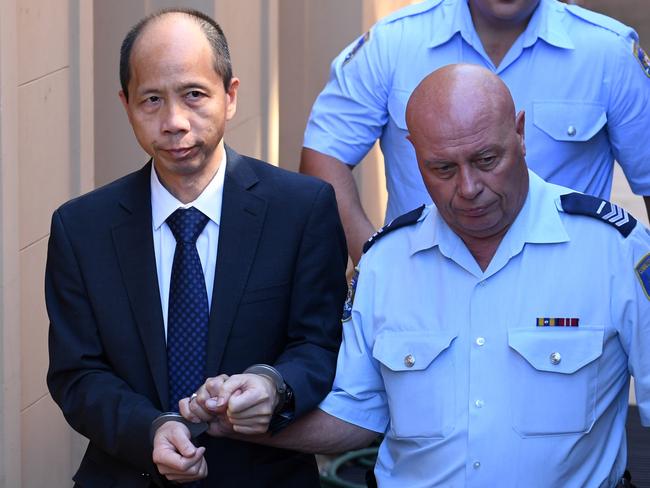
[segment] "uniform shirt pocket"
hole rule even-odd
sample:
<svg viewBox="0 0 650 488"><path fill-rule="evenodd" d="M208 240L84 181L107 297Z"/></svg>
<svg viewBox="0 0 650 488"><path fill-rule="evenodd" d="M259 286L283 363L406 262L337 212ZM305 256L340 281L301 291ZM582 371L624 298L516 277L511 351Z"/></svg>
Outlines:
<svg viewBox="0 0 650 488"><path fill-rule="evenodd" d="M599 358L603 353L604 327L593 327L576 329L560 327L554 328L546 327L537 329L522 328L508 330L508 340L511 351L511 370L514 380L510 382L512 416L514 429L523 437L564 434L586 433L590 430L594 421Z"/></svg>
<svg viewBox="0 0 650 488"><path fill-rule="evenodd" d="M373 356L379 363L388 401L390 413L390 428L396 438L411 438L415 437L436 438L445 438L454 429L455 391L454 373L455 369L451 345L458 334L450 331L443 331L425 334L399 331L381 332L377 337L373 349Z"/></svg>
<svg viewBox="0 0 650 488"><path fill-rule="evenodd" d="M564 100L560 101L532 101L532 108L533 124L539 129L557 141L568 142L583 142L592 138L603 128L607 121L605 107L601 104L593 102Z"/></svg>

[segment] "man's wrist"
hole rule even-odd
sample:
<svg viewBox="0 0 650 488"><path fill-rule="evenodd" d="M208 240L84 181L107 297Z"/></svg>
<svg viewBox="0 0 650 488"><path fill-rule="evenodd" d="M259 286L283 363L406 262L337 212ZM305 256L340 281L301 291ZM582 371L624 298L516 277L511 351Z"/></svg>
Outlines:
<svg viewBox="0 0 650 488"><path fill-rule="evenodd" d="M272 366L265 364L256 364L247 368L243 373L246 374L256 374L265 377L270 380L275 389L277 403L275 404L274 413L279 413L286 409L288 403L293 401L293 393L290 387L285 382L280 372Z"/></svg>
<svg viewBox="0 0 650 488"><path fill-rule="evenodd" d="M174 412L165 412L154 419L150 428L150 439L152 444L157 431L162 425L170 421L175 421L184 424L189 430L191 438L194 438L208 430L208 424L205 422L193 423L183 417L178 413Z"/></svg>

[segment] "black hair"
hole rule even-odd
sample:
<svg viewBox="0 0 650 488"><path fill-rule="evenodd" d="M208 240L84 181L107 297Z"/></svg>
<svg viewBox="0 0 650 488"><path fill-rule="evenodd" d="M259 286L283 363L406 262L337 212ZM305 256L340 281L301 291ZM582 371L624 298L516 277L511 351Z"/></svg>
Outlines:
<svg viewBox="0 0 650 488"><path fill-rule="evenodd" d="M131 28L123 40L120 51L120 81L122 90L128 102L128 85L131 77L130 64L130 59L133 46L146 26L152 21L171 13L180 13L189 16L199 25L210 44L214 57L214 69L223 81L224 89L228 91L232 78L232 67L229 50L226 38L220 26L209 16L197 10L182 8L170 8L155 12L142 19Z"/></svg>

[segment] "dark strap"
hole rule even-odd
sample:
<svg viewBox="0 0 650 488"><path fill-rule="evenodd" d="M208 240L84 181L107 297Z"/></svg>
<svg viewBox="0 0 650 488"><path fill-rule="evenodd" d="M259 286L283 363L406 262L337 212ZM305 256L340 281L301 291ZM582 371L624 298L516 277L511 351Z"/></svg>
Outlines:
<svg viewBox="0 0 650 488"><path fill-rule="evenodd" d="M426 205L423 205L396 218L388 224L381 228L370 237L363 247L363 253L365 253L380 239L385 235L397 229L416 223L422 214L422 213Z"/></svg>
<svg viewBox="0 0 650 488"><path fill-rule="evenodd" d="M579 214L595 218L609 224L615 228L625 237L629 235L636 225L636 219L628 213L625 209L606 200L592 196L579 193L569 193L561 196L562 207L565 212L571 214Z"/></svg>

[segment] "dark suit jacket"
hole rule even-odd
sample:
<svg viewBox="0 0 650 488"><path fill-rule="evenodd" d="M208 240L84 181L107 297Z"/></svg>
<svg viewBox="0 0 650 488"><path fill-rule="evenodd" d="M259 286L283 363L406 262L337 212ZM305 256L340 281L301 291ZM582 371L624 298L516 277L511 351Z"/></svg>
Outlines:
<svg viewBox="0 0 650 488"><path fill-rule="evenodd" d="M166 347L153 246L149 163L142 169L60 207L53 215L48 251L45 288L47 307L50 319L48 388L70 425L91 441L74 479L79 485L93 487L138 487L164 483L153 464L149 430L152 420L166 409L168 394ZM340 314L345 293L346 248L332 187L316 179L282 170L228 150L215 280L210 315L206 377L222 373L235 374L256 363L274 364L294 391L296 416L313 409L331 388L340 338ZM313 456L204 435L198 440L207 447L208 486L270 487L319 486Z"/></svg>

